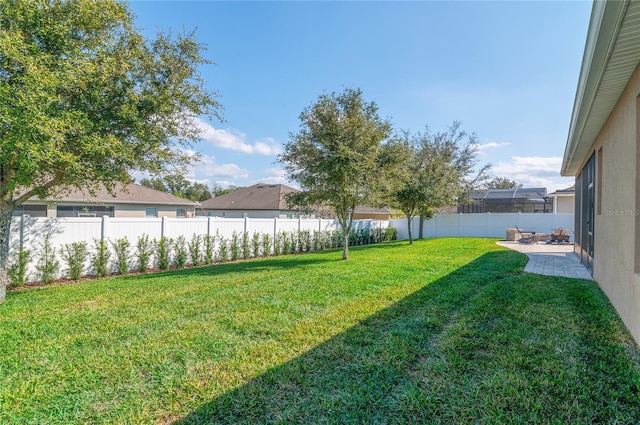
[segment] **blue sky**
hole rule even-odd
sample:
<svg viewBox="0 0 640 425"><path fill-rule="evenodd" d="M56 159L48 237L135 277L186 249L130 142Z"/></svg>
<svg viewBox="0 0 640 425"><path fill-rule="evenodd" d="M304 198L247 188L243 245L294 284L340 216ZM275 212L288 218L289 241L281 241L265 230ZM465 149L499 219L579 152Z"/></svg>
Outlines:
<svg viewBox="0 0 640 425"><path fill-rule="evenodd" d="M347 2L141 1L130 2L138 27L149 37L159 29L177 32L195 30L198 41L207 45L205 56L217 64L200 69L210 89L220 91L224 122L203 120L203 139L194 145L205 161L192 167L186 178L212 184L245 186L259 182L288 183L277 161L277 153L299 127L298 115L322 93L339 92L345 87L361 87L367 100L377 102L381 116L389 118L397 130L420 131L427 125L433 131L443 131L455 120L462 122L464 130L477 133L481 149L480 162L493 164L492 174L508 177L528 186L545 186L551 191L571 185L573 179L560 177L559 172L568 131L592 3L587 1L501 1Z"/></svg>

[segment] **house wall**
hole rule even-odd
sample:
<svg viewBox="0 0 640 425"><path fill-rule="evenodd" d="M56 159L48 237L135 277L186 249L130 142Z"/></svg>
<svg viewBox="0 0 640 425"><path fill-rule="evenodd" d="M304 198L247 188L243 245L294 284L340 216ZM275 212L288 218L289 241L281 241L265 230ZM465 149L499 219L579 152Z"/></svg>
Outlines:
<svg viewBox="0 0 640 425"><path fill-rule="evenodd" d="M636 69L625 90L584 160L581 169L594 152L596 162L593 276L610 300L637 342L640 342L640 274L640 218L639 214L640 202L640 188L637 181L640 176L638 160L639 124L640 69Z"/></svg>
<svg viewBox="0 0 640 425"><path fill-rule="evenodd" d="M559 196L556 198L555 211L553 212L560 213L575 213L575 196Z"/></svg>
<svg viewBox="0 0 640 425"><path fill-rule="evenodd" d="M274 210L202 210L204 211L198 215L231 218L242 218L246 217L253 218L297 218L297 214L293 212Z"/></svg>
<svg viewBox="0 0 640 425"><path fill-rule="evenodd" d="M146 217L146 205L115 205L114 214L116 218L135 218ZM161 217L165 216L171 218L177 217L177 208L184 208L189 216L193 216L193 212L191 207L171 206L148 206L157 208L157 217Z"/></svg>

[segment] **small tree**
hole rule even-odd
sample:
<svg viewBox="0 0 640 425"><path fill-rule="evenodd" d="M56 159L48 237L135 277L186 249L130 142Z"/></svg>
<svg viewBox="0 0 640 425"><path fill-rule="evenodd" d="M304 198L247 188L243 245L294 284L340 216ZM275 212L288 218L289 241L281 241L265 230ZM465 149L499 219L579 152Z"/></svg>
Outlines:
<svg viewBox="0 0 640 425"><path fill-rule="evenodd" d="M464 197L466 193L486 177L486 172L490 165L485 165L476 170L478 148L476 135L467 133L460 129L461 123L455 122L446 132L432 133L427 129L412 136L408 132L400 136L399 145L405 159L402 163L401 180L397 181L395 189L391 193L391 202L404 212L408 222L409 243L412 243L411 221L416 216L420 216L419 238L422 238L423 223L425 219L432 215L435 208L454 204Z"/></svg>
<svg viewBox="0 0 640 425"><path fill-rule="evenodd" d="M301 127L299 131L290 135L290 139L279 158L289 177L300 185L301 191L288 196L288 203L304 209L319 205L328 205L332 207L343 230L343 259L349 259L348 240L352 225L352 214L357 206L378 202L376 196L380 188L385 186L385 178L388 171L392 170L394 165L388 161L383 142L391 136L391 123L379 117L377 104L363 100L362 90L348 88L342 92L319 96L318 100L300 114Z"/></svg>

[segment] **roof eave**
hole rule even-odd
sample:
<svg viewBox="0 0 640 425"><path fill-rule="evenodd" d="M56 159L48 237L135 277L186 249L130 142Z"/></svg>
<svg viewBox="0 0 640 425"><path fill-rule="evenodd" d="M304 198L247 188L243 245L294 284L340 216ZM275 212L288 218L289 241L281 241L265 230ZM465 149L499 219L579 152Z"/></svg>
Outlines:
<svg viewBox="0 0 640 425"><path fill-rule="evenodd" d="M599 1L595 0L593 6L574 104L567 143L565 149L561 171L562 176L572 176L577 174L584 158L576 153L586 153L596 139L592 134L584 135L585 126L588 120L603 80L619 32L630 0L614 1ZM601 127L606 121L607 116L598 123Z"/></svg>

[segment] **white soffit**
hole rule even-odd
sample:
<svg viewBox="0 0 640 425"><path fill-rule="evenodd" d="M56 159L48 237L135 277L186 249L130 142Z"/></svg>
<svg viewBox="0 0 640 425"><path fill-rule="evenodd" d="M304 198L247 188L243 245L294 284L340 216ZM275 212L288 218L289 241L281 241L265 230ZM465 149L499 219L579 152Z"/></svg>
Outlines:
<svg viewBox="0 0 640 425"><path fill-rule="evenodd" d="M640 1L595 1L592 12L569 132L561 173L563 176L576 175L585 157L618 101L630 78L640 62Z"/></svg>

